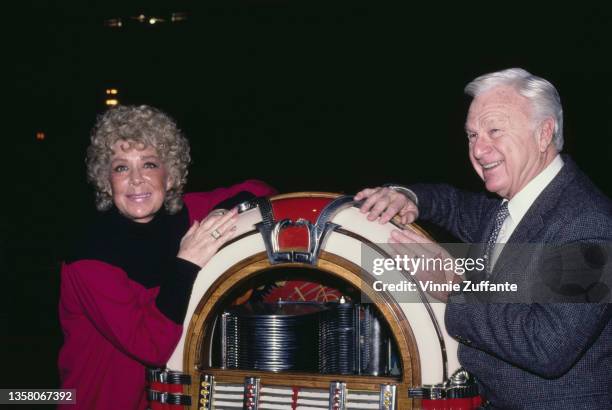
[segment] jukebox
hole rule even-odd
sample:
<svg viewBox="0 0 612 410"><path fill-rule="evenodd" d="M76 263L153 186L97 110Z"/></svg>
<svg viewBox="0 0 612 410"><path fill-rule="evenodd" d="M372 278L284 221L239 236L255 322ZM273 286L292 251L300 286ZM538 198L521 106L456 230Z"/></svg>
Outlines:
<svg viewBox="0 0 612 410"><path fill-rule="evenodd" d="M430 302L427 295L417 290L408 302L386 291L376 291L373 286L376 277L362 260L364 253L387 257L388 253L379 245L386 242L394 225L368 221L359 211L351 197L325 193L296 193L256 199L239 205L238 233L200 272L194 285L181 339L165 369L150 370L148 392L151 409L245 409L252 410L275 409L303 410L344 409L475 409L479 403L476 387L468 374L460 369L456 355L457 344L443 328L444 304ZM412 224L409 229L421 230Z"/></svg>

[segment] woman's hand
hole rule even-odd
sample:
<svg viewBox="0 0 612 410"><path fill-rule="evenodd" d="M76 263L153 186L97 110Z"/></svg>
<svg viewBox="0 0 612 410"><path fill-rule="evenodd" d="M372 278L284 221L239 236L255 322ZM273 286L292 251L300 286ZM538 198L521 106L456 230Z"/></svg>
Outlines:
<svg viewBox="0 0 612 410"><path fill-rule="evenodd" d="M181 240L180 247L177 257L181 258L202 267L204 267L221 246L234 237L236 231L237 213L237 209L235 208L229 211L221 210L216 210L210 213L206 218L199 222L196 220Z"/></svg>

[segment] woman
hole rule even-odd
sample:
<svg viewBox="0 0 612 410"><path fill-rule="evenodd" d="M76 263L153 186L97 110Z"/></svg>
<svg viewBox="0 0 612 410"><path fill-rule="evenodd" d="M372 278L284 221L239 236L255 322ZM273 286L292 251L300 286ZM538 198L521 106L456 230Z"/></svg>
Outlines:
<svg viewBox="0 0 612 410"><path fill-rule="evenodd" d="M62 388L76 389L77 405L66 408L101 409L142 409L146 407L145 390L145 366L164 366L179 340L192 287L197 274L223 244L234 236L237 210L211 212L221 201L273 194L272 189L259 181L247 181L241 184L208 192L182 195L190 159L188 142L177 128L175 122L163 112L148 106L117 106L99 118L93 130L87 154L88 179L95 186L97 210L103 211L82 240L76 253L63 264L61 274L60 320L64 334L64 344L58 357Z"/></svg>

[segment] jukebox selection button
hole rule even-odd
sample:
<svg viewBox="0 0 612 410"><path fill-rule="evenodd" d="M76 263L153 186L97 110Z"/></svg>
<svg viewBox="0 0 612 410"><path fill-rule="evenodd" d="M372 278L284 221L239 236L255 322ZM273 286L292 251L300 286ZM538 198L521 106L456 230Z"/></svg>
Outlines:
<svg viewBox="0 0 612 410"><path fill-rule="evenodd" d="M200 406L199 405L198 410L208 410L212 409L213 395L214 376L205 374L202 374L200 380L199 402Z"/></svg>
<svg viewBox="0 0 612 410"><path fill-rule="evenodd" d="M259 406L260 384L260 379L253 377L246 377L244 383L244 397L243 408L249 410L257 410Z"/></svg>
<svg viewBox="0 0 612 410"><path fill-rule="evenodd" d="M380 384L380 398L379 405L380 409L385 410L396 410L396 402L397 386L390 384Z"/></svg>
<svg viewBox="0 0 612 410"><path fill-rule="evenodd" d="M331 382L329 390L329 408L335 410L346 410L346 400L347 392L346 383L342 382Z"/></svg>

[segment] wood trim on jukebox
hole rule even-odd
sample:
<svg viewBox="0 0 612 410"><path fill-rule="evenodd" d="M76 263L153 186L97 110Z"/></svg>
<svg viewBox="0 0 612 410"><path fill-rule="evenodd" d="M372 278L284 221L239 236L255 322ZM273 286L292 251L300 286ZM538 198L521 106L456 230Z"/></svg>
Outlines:
<svg viewBox="0 0 612 410"><path fill-rule="evenodd" d="M331 381L341 380L347 383L348 389L359 390L378 391L381 384L398 384L398 407L404 409L413 408L413 400L408 398L407 393L409 387L420 385L420 363L414 335L401 309L388 294L381 292L374 292L371 285L373 278L367 274L356 264L332 253L322 251L317 266L304 265L295 263L287 264L271 265L264 251L244 259L223 273L205 293L194 312L190 322L185 342L184 369L195 377L204 372L215 376L215 381L240 383L248 376L260 377L262 385L291 386L326 389ZM244 281L251 280L261 272L297 266L324 272L358 289L373 302L389 327L398 349L401 366L401 377L391 377L352 375L339 375L290 372L269 372L263 371L211 368L202 359L210 348L213 319L219 312L220 307L228 302L228 295ZM187 388L185 393L197 396L198 392L195 387Z"/></svg>

